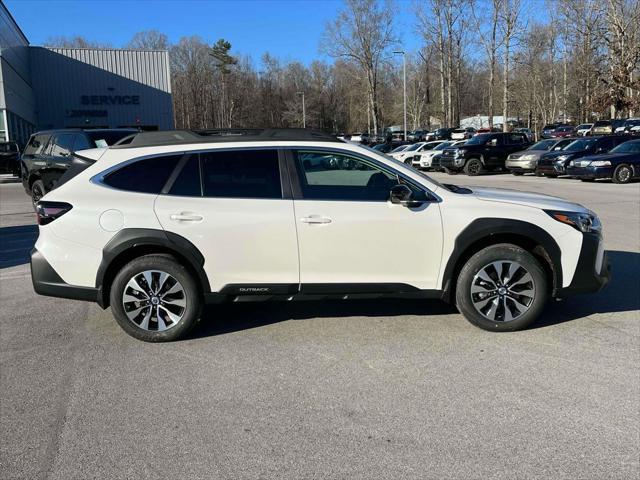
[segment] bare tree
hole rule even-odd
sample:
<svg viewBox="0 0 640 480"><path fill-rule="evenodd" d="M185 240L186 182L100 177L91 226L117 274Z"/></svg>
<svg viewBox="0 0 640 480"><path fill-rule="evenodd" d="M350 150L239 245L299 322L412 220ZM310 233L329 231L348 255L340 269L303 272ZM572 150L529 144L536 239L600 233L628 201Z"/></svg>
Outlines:
<svg viewBox="0 0 640 480"><path fill-rule="evenodd" d="M127 44L125 48L145 50L167 50L169 47L168 39L166 35L156 30L145 31L137 32Z"/></svg>
<svg viewBox="0 0 640 480"><path fill-rule="evenodd" d="M45 47L72 48L112 48L112 45L108 43L89 40L81 36L65 37L67 36L54 36L47 39L44 44Z"/></svg>
<svg viewBox="0 0 640 480"><path fill-rule="evenodd" d="M493 129L494 104L494 100L497 59L498 51L502 43L498 37L499 21L500 16L503 9L503 2L506 0L492 0L489 2L490 8L490 14L487 21L482 21L478 19L475 6L473 9L473 15L475 19L480 40L486 51L489 68L488 91L488 113L489 127Z"/></svg>
<svg viewBox="0 0 640 480"><path fill-rule="evenodd" d="M337 19L326 26L322 49L334 58L343 56L351 59L359 65L366 76L368 100L371 110L374 132L378 134L379 124L378 79L381 63L390 47L397 43L393 28L394 8L389 0L383 6L375 0L346 0L345 8L340 12Z"/></svg>
<svg viewBox="0 0 640 480"><path fill-rule="evenodd" d="M503 66L503 131L508 132L509 97L510 89L509 79L510 69L510 58L512 43L519 30L519 25L521 10L521 0L502 0L503 4L500 14L500 21L504 45Z"/></svg>

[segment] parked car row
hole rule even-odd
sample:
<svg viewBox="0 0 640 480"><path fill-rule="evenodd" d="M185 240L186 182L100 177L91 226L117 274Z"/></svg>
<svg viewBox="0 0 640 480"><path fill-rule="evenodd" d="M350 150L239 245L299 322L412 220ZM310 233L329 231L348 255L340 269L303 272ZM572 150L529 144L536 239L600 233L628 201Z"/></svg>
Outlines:
<svg viewBox="0 0 640 480"><path fill-rule="evenodd" d="M553 124L545 125L542 130L540 136L543 139L582 136L589 136L619 134L631 134L640 135L640 118L632 118L628 119L622 119L600 120L593 123L586 123L575 126L563 124Z"/></svg>
<svg viewBox="0 0 640 480"><path fill-rule="evenodd" d="M562 137L546 139L532 144L525 133L516 132L508 133L499 132L476 135L469 140L421 142L416 144L399 146L389 154L396 159L421 170L440 170L452 174L463 172L468 175L475 176L486 172L507 170L516 176L531 172L539 176L554 178L561 176L570 176L586 181L592 181L599 178L610 178L615 183L627 183L640 176L640 140L630 135L615 135L566 138Z"/></svg>

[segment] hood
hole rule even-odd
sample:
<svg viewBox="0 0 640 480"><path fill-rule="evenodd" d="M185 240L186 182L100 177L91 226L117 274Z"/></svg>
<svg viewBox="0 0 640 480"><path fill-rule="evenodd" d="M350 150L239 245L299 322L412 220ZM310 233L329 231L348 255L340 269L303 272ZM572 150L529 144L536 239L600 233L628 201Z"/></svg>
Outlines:
<svg viewBox="0 0 640 480"><path fill-rule="evenodd" d="M507 203L543 209L589 213L587 208L579 204L565 200L561 198L542 194L495 188L490 188L471 186L470 188L474 196L480 200L502 203Z"/></svg>
<svg viewBox="0 0 640 480"><path fill-rule="evenodd" d="M609 160L613 159L622 158L631 155L635 155L632 153L603 153L605 154L589 155L585 156L580 159L582 161L605 160Z"/></svg>

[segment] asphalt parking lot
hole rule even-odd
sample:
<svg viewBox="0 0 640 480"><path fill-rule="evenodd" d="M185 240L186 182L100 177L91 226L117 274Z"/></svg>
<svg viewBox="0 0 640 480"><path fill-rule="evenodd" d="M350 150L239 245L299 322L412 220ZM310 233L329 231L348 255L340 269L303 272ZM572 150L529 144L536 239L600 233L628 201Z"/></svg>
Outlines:
<svg viewBox="0 0 640 480"><path fill-rule="evenodd" d="M92 304L35 296L29 276L28 253L38 233L28 199L18 183L0 183L0 479L259 478L608 479L632 479L640 473L640 183L622 185L494 174L474 178L433 174L448 183L485 185L554 194L582 203L601 215L614 276L606 291L549 305L540 321L530 331L496 334L476 329L451 308L436 301L374 301L237 304L209 308L189 340L168 344L145 344L125 335L107 312Z"/></svg>

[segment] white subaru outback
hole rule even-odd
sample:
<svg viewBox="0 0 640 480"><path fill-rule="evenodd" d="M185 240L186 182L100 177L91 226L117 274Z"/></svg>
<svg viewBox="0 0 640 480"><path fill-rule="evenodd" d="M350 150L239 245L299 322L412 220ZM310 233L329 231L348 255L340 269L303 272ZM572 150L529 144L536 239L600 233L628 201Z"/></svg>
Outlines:
<svg viewBox="0 0 640 480"><path fill-rule="evenodd" d="M130 136L111 148L81 151L58 187L36 204L40 234L31 256L32 285L39 294L97 302L103 308L111 307L115 319L128 334L145 341L166 341L183 337L200 317L204 302L320 298L358 298L387 295L409 298L439 298L453 303L470 322L489 331L519 330L533 323L549 298L600 290L610 278L598 217L582 206L549 196L504 190L442 185L416 170L367 148L308 130L263 130L146 132Z"/></svg>

